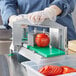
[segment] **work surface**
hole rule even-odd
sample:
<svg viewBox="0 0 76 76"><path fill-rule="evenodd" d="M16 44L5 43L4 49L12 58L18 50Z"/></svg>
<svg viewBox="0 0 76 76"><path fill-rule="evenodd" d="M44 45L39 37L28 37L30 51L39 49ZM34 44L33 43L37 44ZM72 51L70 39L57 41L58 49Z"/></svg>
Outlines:
<svg viewBox="0 0 76 76"><path fill-rule="evenodd" d="M9 57L11 56L5 55L0 55L0 76L27 76L26 73L26 71L23 66L22 66L18 63L16 58L15 57L13 58Z"/></svg>
<svg viewBox="0 0 76 76"><path fill-rule="evenodd" d="M0 76L27 76L26 73L26 69L24 69L24 67L19 63L17 61L16 57L11 58L10 56L6 55L0 55ZM70 60L67 62L71 61L70 62L70 64L72 59L76 61L76 54L71 55L65 56L66 57L65 60L68 59ZM71 64L75 66L76 69L76 63L74 62ZM59 55L59 57L60 57L60 56ZM32 75L31 74L31 76L32 76ZM69 63L68 63L68 64L69 64Z"/></svg>

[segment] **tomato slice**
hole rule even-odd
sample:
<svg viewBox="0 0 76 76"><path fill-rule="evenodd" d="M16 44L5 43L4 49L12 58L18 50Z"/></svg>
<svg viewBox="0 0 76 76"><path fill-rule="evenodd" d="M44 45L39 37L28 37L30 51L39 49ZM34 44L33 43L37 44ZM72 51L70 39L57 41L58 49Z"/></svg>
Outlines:
<svg viewBox="0 0 76 76"><path fill-rule="evenodd" d="M71 73L72 72L76 72L76 69L66 66L61 66L62 70L63 70L62 74Z"/></svg>
<svg viewBox="0 0 76 76"><path fill-rule="evenodd" d="M43 66L43 67L39 69L39 72L45 75L49 75L49 71L51 70L51 66L50 68L47 64L46 66Z"/></svg>
<svg viewBox="0 0 76 76"><path fill-rule="evenodd" d="M58 66L54 65L45 65L47 66L43 66L43 67L39 69L40 70L38 71L46 76L53 76L57 75L62 74L62 68Z"/></svg>

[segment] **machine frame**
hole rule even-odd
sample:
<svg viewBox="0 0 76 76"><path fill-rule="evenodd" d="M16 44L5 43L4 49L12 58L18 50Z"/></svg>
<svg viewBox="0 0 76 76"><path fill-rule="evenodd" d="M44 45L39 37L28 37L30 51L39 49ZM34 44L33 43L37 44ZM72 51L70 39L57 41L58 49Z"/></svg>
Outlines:
<svg viewBox="0 0 76 76"><path fill-rule="evenodd" d="M13 40L13 44L14 48L13 52L11 48L11 50L13 53L16 52L22 55L27 58L29 58L29 59L38 63L42 61L40 60L45 60L47 63L48 59L49 59L51 58L46 58L40 55L39 55L33 51L30 51L26 48L27 44L26 46L24 42L22 42L22 39L24 31L22 27L24 24L25 28L24 26L25 29L26 25L30 25L31 26L32 25L27 19L23 19L25 20L18 21L13 24L12 34ZM48 19L46 19L42 24L38 25L33 25L34 26L45 27L46 29L46 27L50 29L50 33L49 33L51 40L50 44L52 44L50 45L58 49L65 51L66 55L67 53L67 27L65 27L53 21L51 21ZM30 45L31 43L32 47L34 45L32 41L32 43L29 42ZM36 32L36 29L33 31ZM45 32L45 30L42 31ZM24 51L25 50L27 51Z"/></svg>

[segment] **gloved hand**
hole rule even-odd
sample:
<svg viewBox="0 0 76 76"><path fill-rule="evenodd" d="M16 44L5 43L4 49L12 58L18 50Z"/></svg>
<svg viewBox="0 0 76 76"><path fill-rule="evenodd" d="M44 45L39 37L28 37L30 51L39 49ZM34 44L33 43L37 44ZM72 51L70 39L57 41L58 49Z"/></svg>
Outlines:
<svg viewBox="0 0 76 76"><path fill-rule="evenodd" d="M49 8L45 8L45 9L41 11L35 12L28 14L28 19L31 23L35 24L39 24L43 22L44 20L48 18L53 21L57 20L56 19L56 10L54 8L48 7Z"/></svg>
<svg viewBox="0 0 76 76"><path fill-rule="evenodd" d="M13 29L13 23L19 20L22 20L23 18L23 16L19 15L17 15L19 16L14 15L10 16L9 21L9 27L10 25Z"/></svg>

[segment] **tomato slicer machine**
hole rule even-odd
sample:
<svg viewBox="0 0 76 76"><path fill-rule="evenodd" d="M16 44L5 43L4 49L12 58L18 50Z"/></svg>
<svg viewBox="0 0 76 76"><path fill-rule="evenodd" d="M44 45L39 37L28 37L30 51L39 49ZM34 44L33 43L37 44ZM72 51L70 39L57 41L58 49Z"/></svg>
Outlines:
<svg viewBox="0 0 76 76"><path fill-rule="evenodd" d="M14 50L11 49L11 53L12 53L16 52L29 59L37 63L43 63L56 60L58 56L59 59L62 55L63 56L67 54L67 28L53 21L51 21L48 19L47 19L42 23L38 25L32 25L27 19L23 19L25 20L18 21L13 24L12 35L13 39L12 43L13 41ZM35 40L35 35L38 33L46 33L48 34L50 38L50 42L48 46L47 47L43 47L42 49L42 47L38 47L35 43L34 38ZM27 31L30 29L27 27L26 27L27 26L25 25L30 26L35 28L31 31ZM43 27L43 31L42 29L41 31L37 29L39 27ZM49 31L46 31L45 28L49 28Z"/></svg>

